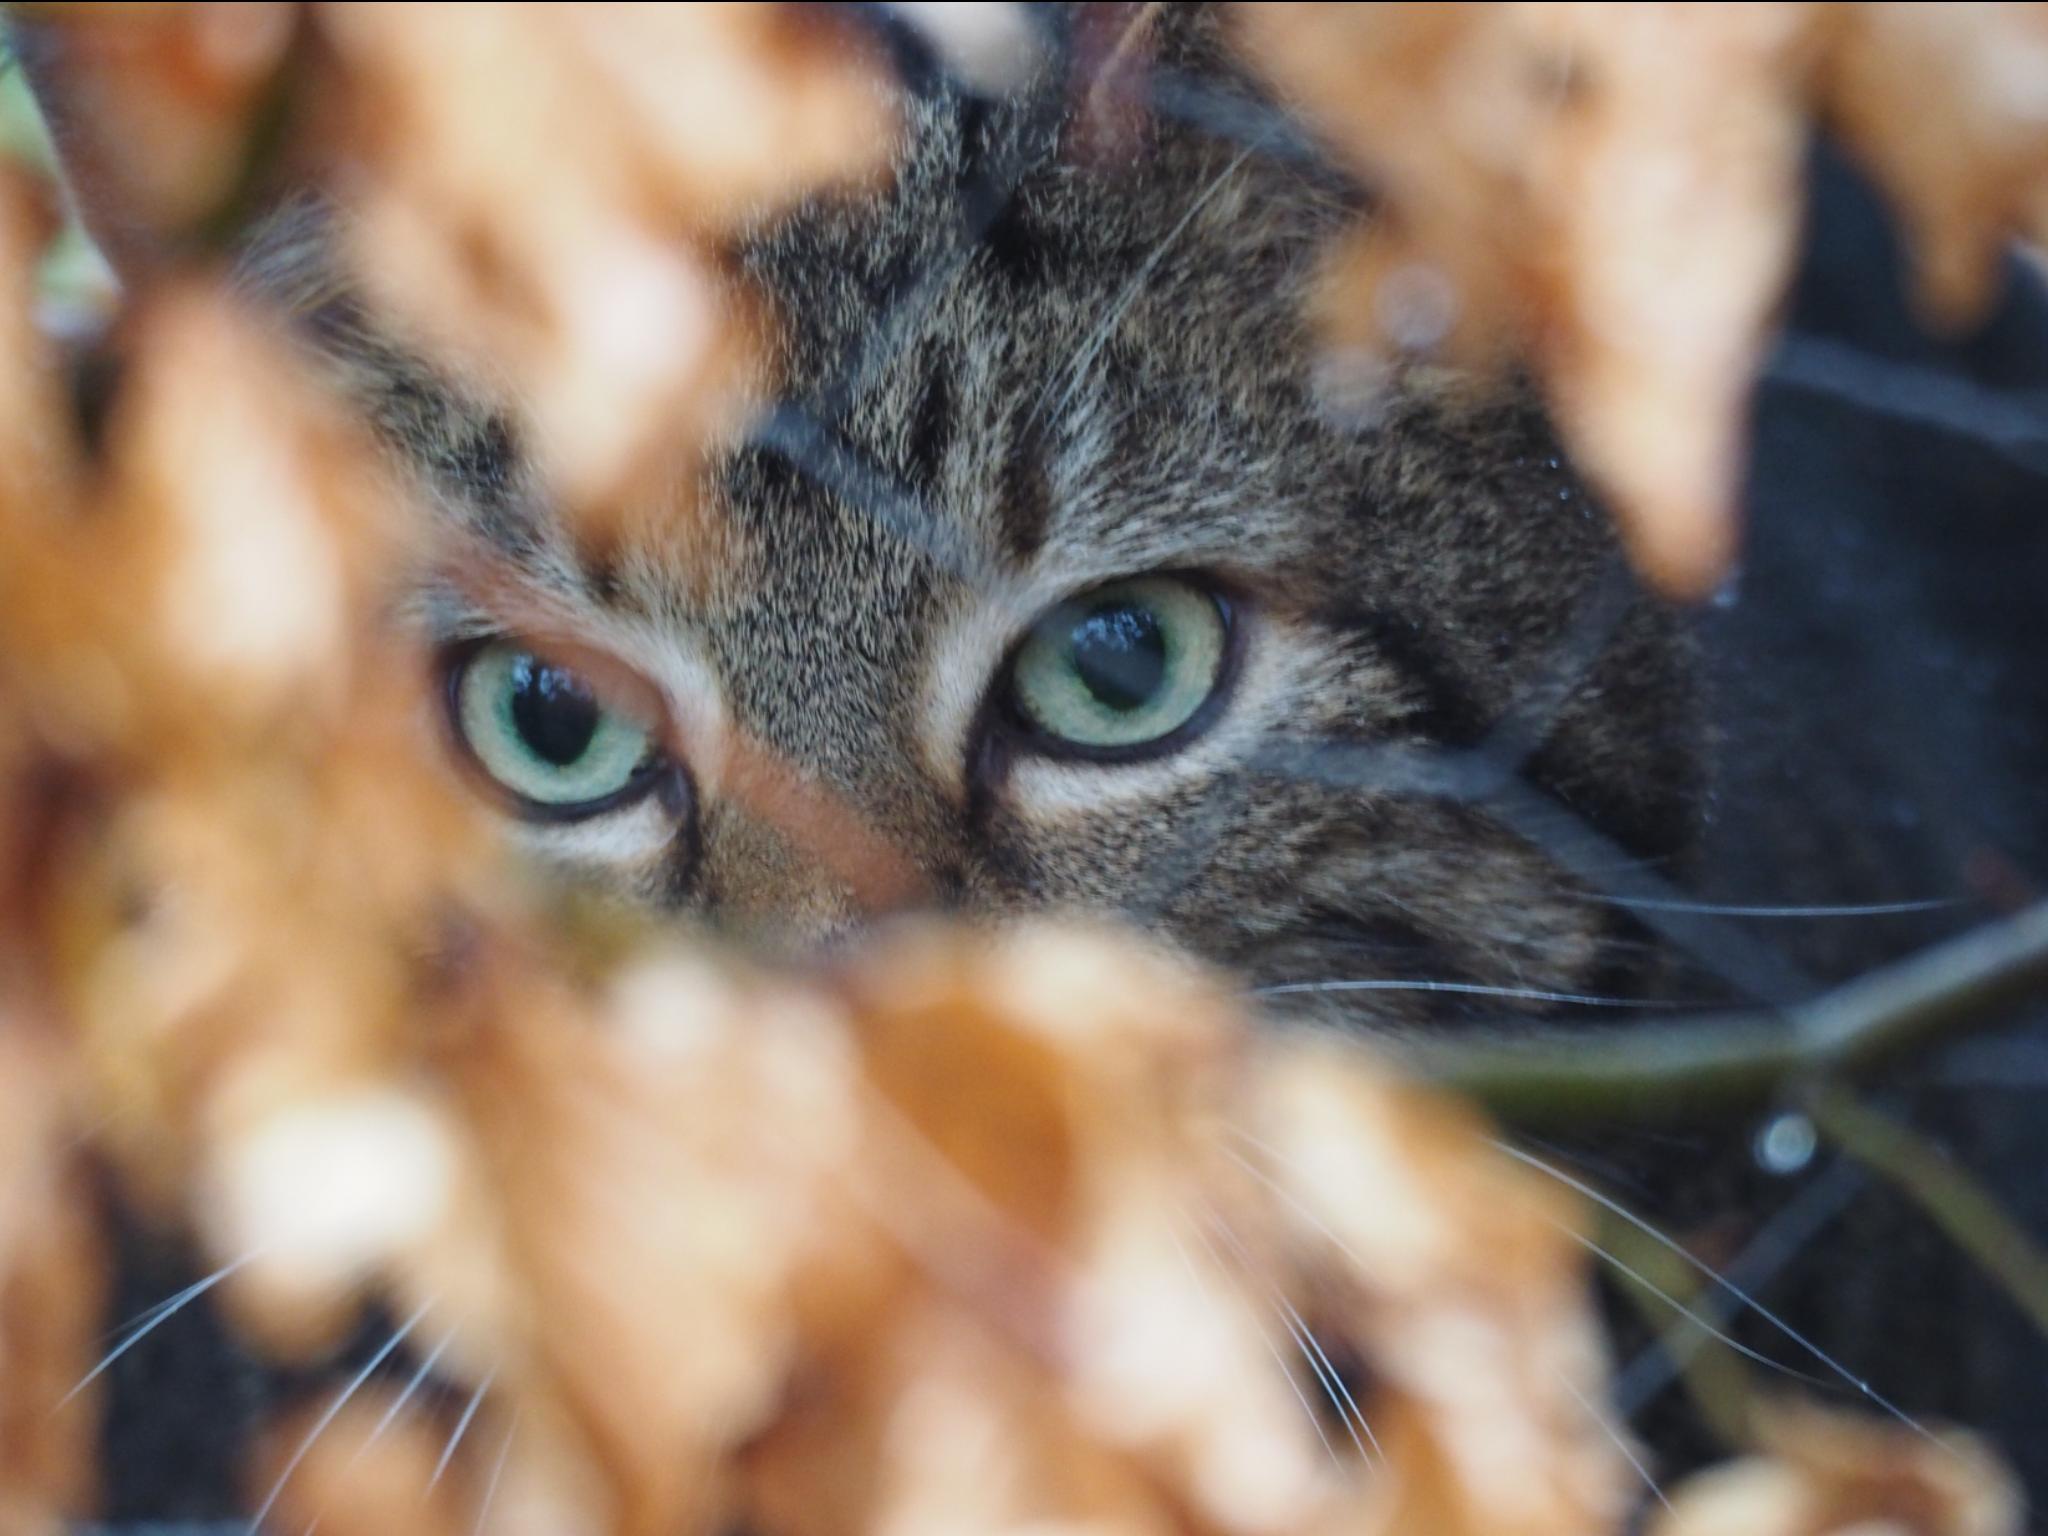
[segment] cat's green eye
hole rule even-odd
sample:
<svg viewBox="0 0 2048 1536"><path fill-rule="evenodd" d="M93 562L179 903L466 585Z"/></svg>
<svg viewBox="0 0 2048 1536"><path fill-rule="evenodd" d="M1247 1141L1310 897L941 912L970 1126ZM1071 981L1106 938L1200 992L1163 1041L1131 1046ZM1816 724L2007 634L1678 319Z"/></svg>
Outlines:
<svg viewBox="0 0 2048 1536"><path fill-rule="evenodd" d="M1111 583L1059 604L1038 621L1015 654L1008 679L1016 713L1048 744L1083 755L1112 758L1160 744L1191 723L1216 692L1222 677L1229 637L1227 608L1214 593L1180 576L1152 575Z"/></svg>
<svg viewBox="0 0 2048 1536"><path fill-rule="evenodd" d="M490 641L476 647L457 661L449 682L454 724L475 764L506 793L520 810L538 819L576 819L619 807L651 785L658 756L649 727L601 701L585 679L509 642Z"/></svg>

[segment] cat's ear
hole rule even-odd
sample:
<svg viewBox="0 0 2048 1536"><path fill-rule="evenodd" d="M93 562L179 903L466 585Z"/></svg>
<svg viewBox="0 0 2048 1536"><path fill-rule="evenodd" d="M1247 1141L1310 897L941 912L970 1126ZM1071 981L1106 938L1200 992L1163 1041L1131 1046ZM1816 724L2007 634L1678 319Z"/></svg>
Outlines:
<svg viewBox="0 0 2048 1536"><path fill-rule="evenodd" d="M84 8L6 9L1 43L20 63L52 137L64 185L83 226L122 279L127 282L190 245L207 220L240 191L248 133L289 39L290 9L270 6L196 7L133 12L114 6L99 16Z"/></svg>

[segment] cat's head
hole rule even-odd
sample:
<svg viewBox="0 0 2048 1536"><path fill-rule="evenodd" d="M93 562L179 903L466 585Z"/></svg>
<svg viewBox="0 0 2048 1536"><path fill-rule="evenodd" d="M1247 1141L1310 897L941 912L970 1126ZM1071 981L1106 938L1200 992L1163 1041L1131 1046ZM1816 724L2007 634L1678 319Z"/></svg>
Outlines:
<svg viewBox="0 0 2048 1536"><path fill-rule="evenodd" d="M581 543L538 488L507 406L450 391L354 299L328 297L314 317L389 437L422 469L443 514L503 556L489 589L436 578L419 605L446 666L450 742L484 795L540 855L606 887L776 948L833 940L899 905L937 905L984 919L1055 908L1137 921L1267 987L1389 984L1283 994L1291 1006L1385 1022L1541 1009L1554 995L1608 989L1641 958L1630 929L1546 842L1560 800L1609 839L1579 860L1680 854L1698 800L1698 747L1683 644L1670 618L1634 596L1609 533L1526 399L1415 369L1385 375L1369 402L1337 389L1302 309L1327 235L1349 210L1345 189L1296 155L1161 117L1127 156L1072 156L1052 76L1005 101L916 93L899 162L886 190L825 198L751 232L734 263L782 320L768 394L783 403L720 448L681 514L598 550ZM252 266L290 289L322 255L305 219L282 220ZM1168 38L1166 67L1242 103L1250 87L1217 70L1212 38Z"/></svg>

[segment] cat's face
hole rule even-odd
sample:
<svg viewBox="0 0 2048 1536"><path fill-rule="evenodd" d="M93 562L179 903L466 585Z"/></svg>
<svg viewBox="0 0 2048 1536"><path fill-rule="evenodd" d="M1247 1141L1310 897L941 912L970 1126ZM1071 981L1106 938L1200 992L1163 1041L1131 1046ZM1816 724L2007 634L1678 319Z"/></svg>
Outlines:
<svg viewBox="0 0 2048 1536"><path fill-rule="evenodd" d="M1697 785L1682 649L1666 618L1629 600L1603 517L1581 497L1532 411L1414 375L1389 387L1367 415L1331 411L1300 305L1332 200L1301 170L1235 146L1169 133L1128 166L1084 170L1058 154L1034 108L922 104L891 191L823 204L758 233L742 260L786 322L771 392L789 403L718 457L690 512L644 521L617 547L583 549L531 486L512 437L445 399L423 410L417 375L379 380L379 410L515 573L488 604L452 583L424 604L448 657L451 736L481 788L536 850L611 888L777 949L833 939L896 906L932 904L987 918L1048 908L1122 916L1268 985L1407 979L1513 990L1519 997L1400 990L1289 993L1290 1003L1386 1022L1540 1007L1543 995L1611 984L1635 949L1606 909L1493 804L1476 770L1453 785L1409 750L1500 753L1635 855L1666 857L1682 846ZM1026 167L980 231L961 231L962 186ZM555 662L567 657L631 684L600 702Z"/></svg>

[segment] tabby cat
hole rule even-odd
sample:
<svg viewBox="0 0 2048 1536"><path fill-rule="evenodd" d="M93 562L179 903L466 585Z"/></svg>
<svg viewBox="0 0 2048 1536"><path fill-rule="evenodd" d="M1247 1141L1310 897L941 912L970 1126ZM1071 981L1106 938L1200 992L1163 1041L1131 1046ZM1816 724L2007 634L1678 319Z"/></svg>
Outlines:
<svg viewBox="0 0 2048 1536"><path fill-rule="evenodd" d="M1240 975L1278 1018L1369 1030L1540 1029L1562 1020L1654 1030L1675 1006L1786 999L1982 915L1970 905L1814 918L1800 908L1970 897L1965 858L1996 848L2015 869L2039 868L2048 830L2027 774L2048 760L2040 669L2026 669L2019 619L2041 590L2043 540L2013 519L2040 467L1903 423L1880 431L1825 390L1766 393L1749 560L1739 597L1687 615L1645 597L1531 397L1408 364L1366 389L1323 356L1302 308L1325 241L1365 199L1273 120L1198 15L1167 26L1158 76L1201 110L1160 113L1137 155L1090 163L1066 152L1067 98L1053 80L997 100L950 88L904 35L908 135L887 190L823 199L747 233L736 262L786 322L770 365L778 406L714 456L696 518L594 549L550 510L505 407L450 387L336 273L318 212L281 212L247 264L300 318L440 510L503 557L502 612L459 583L426 579L417 607L444 667L450 748L517 838L579 879L781 955L804 956L908 905L986 919L1053 909L1133 921ZM1904 1409L2011 1427L2048 1412L2041 1348L1897 1201L1864 1189L1833 1238L1793 1235L1752 1279L1794 1323ZM113 1518L225 1515L235 1443L280 1382L237 1360L198 1307L111 1372ZM1816 1190L1800 1157L1751 1158L1748 1122L1580 1137L1554 1157L1668 1223L1719 1221L1724 1258L1763 1216ZM2039 336L2043 309L2030 291L1972 348L1938 354L1901 323L1861 194L1833 169L1798 320L1918 367L2037 381L2013 336ZM1920 1087L1916 1102L2010 1193L2047 1147L2007 1098ZM638 678L669 718L641 718L557 659L582 654ZM176 1256L136 1235L125 1312L174 1289ZM820 826L852 824L903 879L866 883ZM738 783L744 749L775 764L815 816ZM1735 1331L1806 1370L1814 1364L1751 1315ZM1638 1422L1682 1456L1688 1439L1675 1411ZM1770 924L1713 902L1787 910Z"/></svg>

